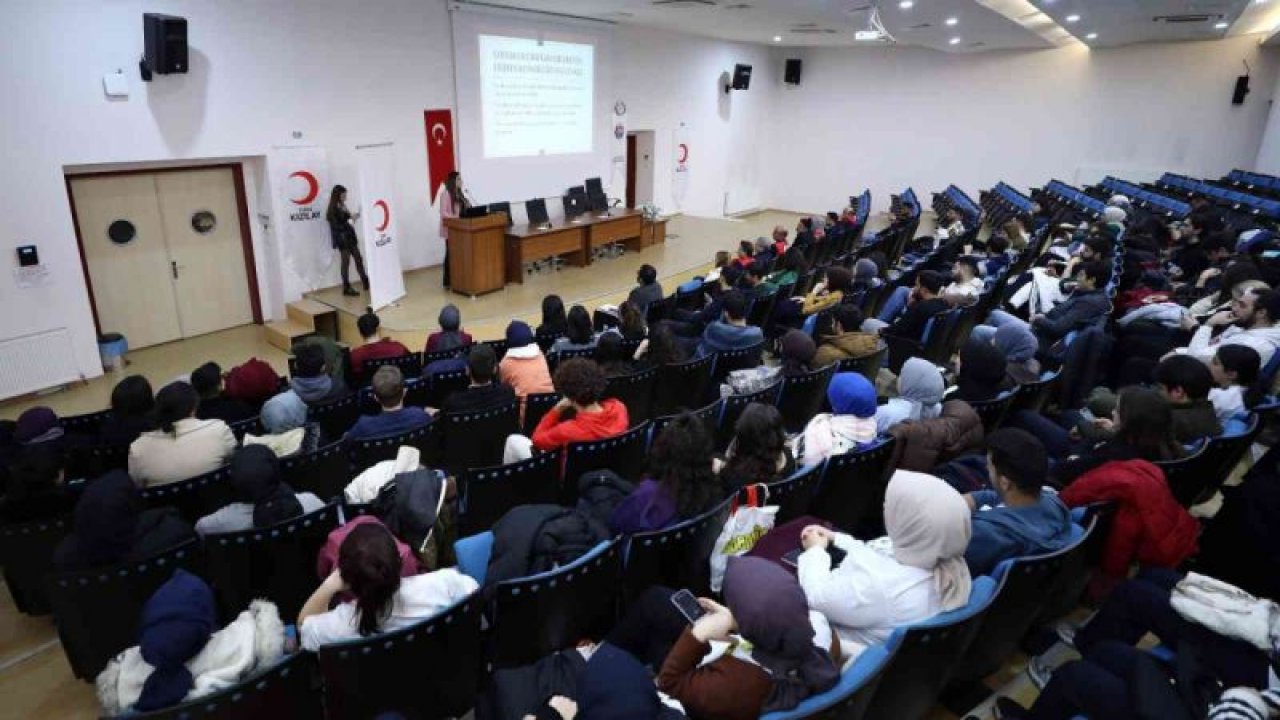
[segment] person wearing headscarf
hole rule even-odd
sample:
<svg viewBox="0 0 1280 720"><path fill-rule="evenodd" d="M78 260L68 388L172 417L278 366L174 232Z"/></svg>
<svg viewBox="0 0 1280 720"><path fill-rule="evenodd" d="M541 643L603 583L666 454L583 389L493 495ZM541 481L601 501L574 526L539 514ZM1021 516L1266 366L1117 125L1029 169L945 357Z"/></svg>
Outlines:
<svg viewBox="0 0 1280 720"><path fill-rule="evenodd" d="M657 687L680 702L691 717L725 720L754 720L764 713L791 710L809 696L827 691L839 681L839 670L828 651L815 644L815 631L805 596L793 577L783 567L762 558L733 557L728 560L723 589L725 606L704 598L698 601L708 613L684 630L666 658L657 677Z"/></svg>
<svg viewBox="0 0 1280 720"><path fill-rule="evenodd" d="M124 470L114 470L87 484L73 511L72 531L56 548L53 557L53 567L60 571L84 570L149 558L198 537L172 507L145 509L137 487Z"/></svg>
<svg viewBox="0 0 1280 720"><path fill-rule="evenodd" d="M271 449L278 458L313 452L318 446L321 439L320 426L316 423L308 423L308 405L293 392L284 392L277 395L263 405L259 417L260 423L265 431L264 435L245 434L242 441L243 445L262 445Z"/></svg>
<svg viewBox="0 0 1280 720"><path fill-rule="evenodd" d="M461 317L459 309L454 304L447 304L440 311L438 321L441 330L430 335L425 346L425 352L430 353L464 348L472 344L473 340L471 335L461 330Z"/></svg>
<svg viewBox="0 0 1280 720"><path fill-rule="evenodd" d="M843 454L874 442L877 436L877 398L874 386L862 374L847 372L834 375L828 385L827 396L833 412L818 414L810 420L793 450L798 465L807 466L816 465L831 456Z"/></svg>
<svg viewBox="0 0 1280 720"><path fill-rule="evenodd" d="M941 479L927 474L897 469L887 486L883 514L888 537L868 543L815 524L804 529L800 540L805 549L798 559L797 576L811 608L823 614L831 623L845 657L856 657L867 647L885 642L896 627L924 620L936 614L961 608L968 602L972 581L964 556L971 537L970 509L963 496ZM835 568L828 548L833 545L847 554Z"/></svg>
<svg viewBox="0 0 1280 720"><path fill-rule="evenodd" d="M816 345L812 337L806 332L792 329L787 331L780 340L780 348L781 372L784 377L799 375L809 372L813 369L812 364L817 351Z"/></svg>
<svg viewBox="0 0 1280 720"><path fill-rule="evenodd" d="M271 449L262 445L250 445L238 449L232 456L229 466L229 482L236 501L198 520L195 526L196 532L202 536L235 532L268 527L320 509L324 506L324 502L312 493L294 493L293 489L282 482L279 461Z"/></svg>
<svg viewBox="0 0 1280 720"><path fill-rule="evenodd" d="M13 439L17 444L27 446L45 443L54 443L64 438L65 432L61 425L60 420L53 410L44 406L37 406L24 411L18 418L13 434Z"/></svg>
<svg viewBox="0 0 1280 720"><path fill-rule="evenodd" d="M877 431L882 435L895 425L906 420L924 420L939 417L945 386L940 370L932 363L922 358L912 357L904 364L897 383L899 397L890 399L886 404L879 407L876 414Z"/></svg>
<svg viewBox="0 0 1280 720"><path fill-rule="evenodd" d="M1008 324L998 328L992 339L993 345L1000 351L1004 358L1007 379L1012 383L1019 385L1037 382L1040 378L1041 367L1036 357L1039 347L1038 340L1030 329L1019 324Z"/></svg>
<svg viewBox="0 0 1280 720"><path fill-rule="evenodd" d="M147 600L140 619L139 644L117 655L96 679L98 697L107 716L161 710L217 692L278 661L284 654L285 631L274 603L257 599L231 623L217 632L217 610L212 589L200 578L180 569Z"/></svg>
<svg viewBox="0 0 1280 720"><path fill-rule="evenodd" d="M993 345L972 337L960 351L956 385L947 393L947 399L980 402L994 399L1010 387L1006 382L1006 362L1002 353Z"/></svg>
<svg viewBox="0 0 1280 720"><path fill-rule="evenodd" d="M882 283L879 277L879 266L869 258L861 258L855 264L853 270L853 283L850 289L855 292L860 292L879 287Z"/></svg>

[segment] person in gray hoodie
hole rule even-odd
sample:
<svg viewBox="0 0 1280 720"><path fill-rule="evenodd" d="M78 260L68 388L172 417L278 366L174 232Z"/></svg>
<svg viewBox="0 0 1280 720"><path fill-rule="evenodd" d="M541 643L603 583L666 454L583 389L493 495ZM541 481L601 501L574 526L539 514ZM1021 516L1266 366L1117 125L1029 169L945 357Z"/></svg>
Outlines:
<svg viewBox="0 0 1280 720"><path fill-rule="evenodd" d="M746 323L747 307L747 299L740 290L732 290L724 295L722 302L722 319L709 324L703 332L702 340L697 349L697 356L701 357L714 353L747 348L762 342L764 338L761 329Z"/></svg>
<svg viewBox="0 0 1280 720"><path fill-rule="evenodd" d="M973 513L971 539L964 556L972 575L989 574L1004 559L1054 552L1066 546L1071 540L1071 514L1054 492L1041 490L1048 472L1048 458L1044 446L1031 434L1015 428L1005 428L995 432L987 438L989 476L994 489L969 493L965 497Z"/></svg>

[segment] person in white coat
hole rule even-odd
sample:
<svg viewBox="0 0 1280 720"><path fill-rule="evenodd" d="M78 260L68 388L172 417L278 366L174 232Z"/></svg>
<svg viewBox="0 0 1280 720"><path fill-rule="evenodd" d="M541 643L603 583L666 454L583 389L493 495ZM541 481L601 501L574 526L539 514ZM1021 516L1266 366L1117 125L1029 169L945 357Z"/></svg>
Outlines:
<svg viewBox="0 0 1280 720"><path fill-rule="evenodd" d="M141 488L167 484L191 478L219 469L226 464L237 446L236 438L226 423L217 419L199 420L195 416L199 401L197 392L187 382L173 382L156 393L154 412L157 430L142 433L130 446L128 462L129 474Z"/></svg>
<svg viewBox="0 0 1280 720"><path fill-rule="evenodd" d="M896 627L923 620L938 613L957 609L967 604L972 582L964 557L971 535L970 511L963 497L943 480L927 474L897 470L886 489L884 518L888 536L868 543L815 525L802 531L803 552L798 559L798 579L812 609L827 617L846 657L857 657L866 647L885 642ZM834 563L830 545L846 553L838 565Z"/></svg>

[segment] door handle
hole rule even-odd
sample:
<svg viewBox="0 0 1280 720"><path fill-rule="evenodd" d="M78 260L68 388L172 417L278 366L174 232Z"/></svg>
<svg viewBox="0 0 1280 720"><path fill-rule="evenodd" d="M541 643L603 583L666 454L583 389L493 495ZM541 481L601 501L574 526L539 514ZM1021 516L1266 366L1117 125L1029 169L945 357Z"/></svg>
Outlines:
<svg viewBox="0 0 1280 720"><path fill-rule="evenodd" d="M171 265L172 275L175 280L179 278L178 267L176 261L171 261Z"/></svg>

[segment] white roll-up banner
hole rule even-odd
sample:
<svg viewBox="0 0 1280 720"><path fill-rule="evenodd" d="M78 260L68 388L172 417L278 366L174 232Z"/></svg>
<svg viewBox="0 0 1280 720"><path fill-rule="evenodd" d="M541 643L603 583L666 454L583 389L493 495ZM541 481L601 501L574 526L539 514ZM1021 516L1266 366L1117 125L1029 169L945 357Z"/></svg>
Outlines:
<svg viewBox="0 0 1280 720"><path fill-rule="evenodd" d="M284 214L278 225L281 258L286 268L295 274L310 291L328 285L336 257L325 215L330 189L326 153L323 147L278 147L273 149L270 158L271 182Z"/></svg>
<svg viewBox="0 0 1280 720"><path fill-rule="evenodd" d="M357 152L361 193L362 247L370 284L371 305L376 311L406 295L398 245L397 218L398 208L394 196L394 147L391 143L357 146Z"/></svg>

